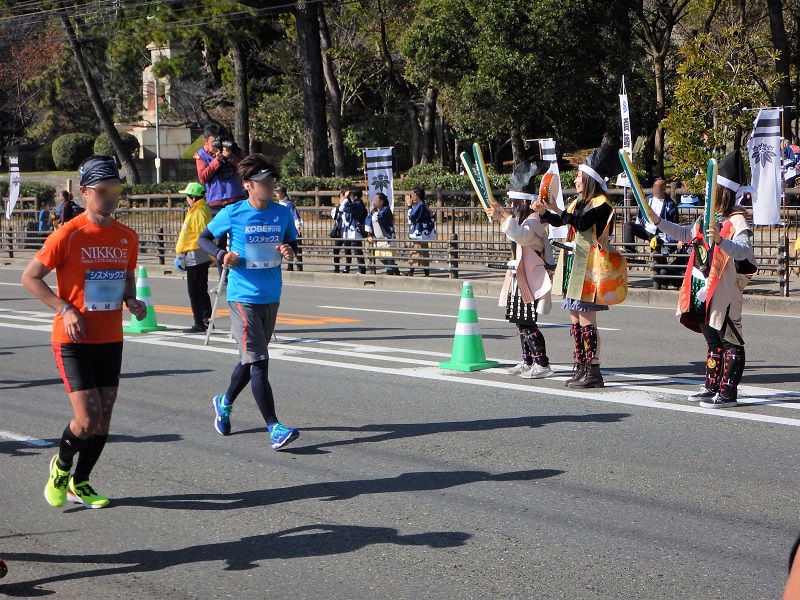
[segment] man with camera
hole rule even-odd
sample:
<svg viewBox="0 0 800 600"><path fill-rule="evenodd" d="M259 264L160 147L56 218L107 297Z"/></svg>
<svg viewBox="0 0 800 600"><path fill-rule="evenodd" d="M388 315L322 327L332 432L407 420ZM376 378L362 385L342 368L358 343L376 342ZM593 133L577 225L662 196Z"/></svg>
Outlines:
<svg viewBox="0 0 800 600"><path fill-rule="evenodd" d="M242 151L231 138L224 135L221 127L217 124L212 123L204 127L204 146L194 155L199 181L206 187L206 201L212 219L224 207L244 199L248 197L237 175L236 168L244 156ZM222 250L226 249L228 235L224 235L217 240L217 246Z"/></svg>

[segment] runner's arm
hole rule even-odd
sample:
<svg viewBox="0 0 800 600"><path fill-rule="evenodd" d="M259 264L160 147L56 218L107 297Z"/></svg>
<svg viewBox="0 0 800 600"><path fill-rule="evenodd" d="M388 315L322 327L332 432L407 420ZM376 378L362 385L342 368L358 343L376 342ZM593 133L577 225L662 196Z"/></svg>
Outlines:
<svg viewBox="0 0 800 600"><path fill-rule="evenodd" d="M55 294L48 284L43 279L52 271L34 257L30 262L22 274L21 281L22 285L38 299L58 313L71 304Z"/></svg>

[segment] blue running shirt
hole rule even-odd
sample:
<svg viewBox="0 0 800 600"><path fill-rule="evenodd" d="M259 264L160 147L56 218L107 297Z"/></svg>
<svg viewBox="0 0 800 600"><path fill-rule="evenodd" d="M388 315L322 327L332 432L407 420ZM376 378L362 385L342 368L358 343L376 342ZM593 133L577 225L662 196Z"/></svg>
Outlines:
<svg viewBox="0 0 800 600"><path fill-rule="evenodd" d="M266 304L279 302L282 288L281 257L276 248L280 245L294 241L298 235L292 214L289 209L272 200L264 210L255 209L247 199L227 206L218 213L209 224L208 229L216 238L228 232L231 251L239 254L240 263L229 271L227 294L228 301L256 304Z"/></svg>

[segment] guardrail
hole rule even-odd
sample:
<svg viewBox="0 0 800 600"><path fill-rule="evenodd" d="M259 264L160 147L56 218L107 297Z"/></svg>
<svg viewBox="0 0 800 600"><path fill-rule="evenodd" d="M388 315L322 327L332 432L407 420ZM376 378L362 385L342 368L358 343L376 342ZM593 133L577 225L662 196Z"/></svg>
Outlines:
<svg viewBox="0 0 800 600"><path fill-rule="evenodd" d="M432 206L437 224L438 239L428 244L432 270L453 277L498 276L509 255L509 243L496 224L489 223L482 209L477 206ZM797 274L798 257L791 244L797 236L800 223L800 205L783 208L783 225L752 227L759 269L753 282L779 285L781 295L789 295L791 275ZM174 256L174 248L186 211L185 207L137 207L137 203L147 205L149 196L139 200L131 198L114 214L117 219L136 230L139 236L141 258L164 264ZM332 224L331 207L301 207L299 211L303 220L303 260L309 267L332 268L336 253L344 253L328 235ZM616 245L629 259L631 279L650 279L656 288L679 281L681 276L671 272L664 275L654 272L655 261L647 243L621 244L623 223L636 218L634 207L616 206L614 240ZM33 253L47 236L35 230L37 212L30 209L16 210L10 220L0 221L0 251L12 258L18 253ZM396 215L395 259L402 264L409 260L413 241L408 238L408 225L402 209ZM380 270L383 265L365 240L363 250L370 269ZM702 207L680 209L681 223L689 224L702 214ZM629 245L637 248L635 253L624 252Z"/></svg>

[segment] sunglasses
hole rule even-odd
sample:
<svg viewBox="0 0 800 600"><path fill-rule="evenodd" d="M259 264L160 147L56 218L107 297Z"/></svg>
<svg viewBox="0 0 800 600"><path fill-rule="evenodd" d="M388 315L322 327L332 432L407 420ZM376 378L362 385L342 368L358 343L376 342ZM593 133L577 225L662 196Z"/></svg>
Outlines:
<svg viewBox="0 0 800 600"><path fill-rule="evenodd" d="M102 197L106 197L119 196L122 190L122 184L115 184L113 185L90 185L85 188L94 190L98 195Z"/></svg>

